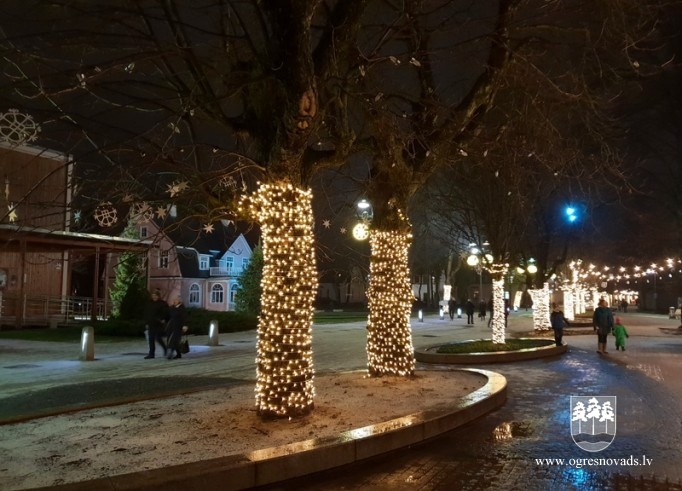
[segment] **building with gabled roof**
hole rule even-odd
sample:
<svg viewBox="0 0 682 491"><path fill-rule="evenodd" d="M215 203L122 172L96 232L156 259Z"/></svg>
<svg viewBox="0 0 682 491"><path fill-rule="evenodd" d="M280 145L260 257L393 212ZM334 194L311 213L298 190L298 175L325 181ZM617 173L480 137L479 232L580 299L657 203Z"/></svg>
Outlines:
<svg viewBox="0 0 682 491"><path fill-rule="evenodd" d="M230 221L220 221L207 228L189 220L175 220L171 218L162 222L154 220L139 220L136 224L138 235L141 239L150 240L156 245L149 253L147 267L149 290L160 290L162 298L169 302L180 295L185 306L216 311L227 311L234 310L239 277L248 265L252 252L258 241L258 231ZM111 261L109 276L113 280L117 259Z"/></svg>

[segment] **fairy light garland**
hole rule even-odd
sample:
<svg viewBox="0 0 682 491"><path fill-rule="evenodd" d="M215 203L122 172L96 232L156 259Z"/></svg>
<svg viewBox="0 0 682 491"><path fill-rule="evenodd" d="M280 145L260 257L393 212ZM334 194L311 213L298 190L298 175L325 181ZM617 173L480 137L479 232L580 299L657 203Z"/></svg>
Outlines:
<svg viewBox="0 0 682 491"><path fill-rule="evenodd" d="M506 330L504 292L504 275L506 274L507 268L502 268L496 267L495 270L502 274L499 276L494 276L492 280L493 308L491 325L492 331L492 340L493 344L504 344L506 339Z"/></svg>
<svg viewBox="0 0 682 491"><path fill-rule="evenodd" d="M549 330L551 326L550 319L550 294L548 282L545 282L542 289L529 289L528 291L531 296L533 303L533 323L535 331L544 331Z"/></svg>
<svg viewBox="0 0 682 491"><path fill-rule="evenodd" d="M408 250L412 237L410 232L394 231L371 231L370 236L371 257L370 266L370 280L367 294L369 311L367 328L368 334L367 346L368 368L370 376L392 375L409 376L414 373L415 365L410 319L411 307L413 297L408 266Z"/></svg>
<svg viewBox="0 0 682 491"><path fill-rule="evenodd" d="M317 274L314 253L312 191L298 189L288 183L261 184L256 194L243 199L240 208L241 213L249 211L261 224L263 261L261 313L258 319L257 342L257 378L255 390L257 411L260 416L282 417L306 414L314 407L314 373L312 351L312 326L315 296L317 291Z"/></svg>

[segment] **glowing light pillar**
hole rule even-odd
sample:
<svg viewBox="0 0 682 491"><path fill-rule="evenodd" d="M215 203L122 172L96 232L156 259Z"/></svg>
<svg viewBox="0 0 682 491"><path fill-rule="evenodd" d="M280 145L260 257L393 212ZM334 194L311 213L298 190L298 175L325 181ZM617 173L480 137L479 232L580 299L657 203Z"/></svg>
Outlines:
<svg viewBox="0 0 682 491"><path fill-rule="evenodd" d="M530 289L528 290L533 301L533 323L535 331L544 331L549 330L551 326L549 317L550 311L549 305L550 301L549 284L545 282L542 289Z"/></svg>
<svg viewBox="0 0 682 491"><path fill-rule="evenodd" d="M314 300L317 290L317 277L314 253L312 194L309 190L297 189L285 181L273 184L261 184L259 189L253 196L245 197L242 203L261 225L262 239L263 265L261 312L258 320L257 339L257 357L256 406L259 415L273 417L293 416L308 413L314 406L314 373L312 355L312 324L314 308Z"/></svg>
<svg viewBox="0 0 682 491"><path fill-rule="evenodd" d="M506 330L504 292L504 279L508 270L508 264L492 264L489 269L492 277L493 313L491 313L492 317L491 325L492 331L492 342L495 344L504 344L506 339Z"/></svg>
<svg viewBox="0 0 682 491"><path fill-rule="evenodd" d="M574 299L573 290L570 285L563 288L563 304L564 312L565 316L568 321L572 321L575 319L574 310Z"/></svg>
<svg viewBox="0 0 682 491"><path fill-rule="evenodd" d="M370 262L370 279L367 295L369 312L367 330L367 341L368 371L371 376L391 375L408 376L414 374L415 364L410 319L411 306L413 298L408 265L408 251L411 240L411 233L393 230L389 231L379 231L373 230L370 234L371 257Z"/></svg>

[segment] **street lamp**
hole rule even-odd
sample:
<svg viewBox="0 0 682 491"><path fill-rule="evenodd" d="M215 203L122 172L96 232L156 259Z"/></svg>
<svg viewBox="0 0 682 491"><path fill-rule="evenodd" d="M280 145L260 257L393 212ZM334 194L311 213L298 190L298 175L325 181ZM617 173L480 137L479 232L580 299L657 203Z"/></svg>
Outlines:
<svg viewBox="0 0 682 491"><path fill-rule="evenodd" d="M475 269L479 276L479 301L482 301L482 273L485 264L491 264L493 260L492 255L487 251L490 245L486 240L480 248L474 243L470 243L469 248L470 255L467 258L467 264Z"/></svg>
<svg viewBox="0 0 682 491"><path fill-rule="evenodd" d="M373 218L373 210L370 202L363 198L356 204L356 216L360 221L353 227L352 232L353 237L357 240L362 241L366 240L369 236L369 225Z"/></svg>

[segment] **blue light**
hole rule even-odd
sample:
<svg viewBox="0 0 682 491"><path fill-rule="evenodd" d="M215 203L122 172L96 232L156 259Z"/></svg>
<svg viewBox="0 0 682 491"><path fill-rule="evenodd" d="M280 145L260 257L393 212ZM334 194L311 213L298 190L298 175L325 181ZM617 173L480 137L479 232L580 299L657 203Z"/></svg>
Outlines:
<svg viewBox="0 0 682 491"><path fill-rule="evenodd" d="M568 221L572 223L573 222L575 222L578 218L577 212L576 208L575 208L571 206L567 206L565 209L565 213Z"/></svg>

